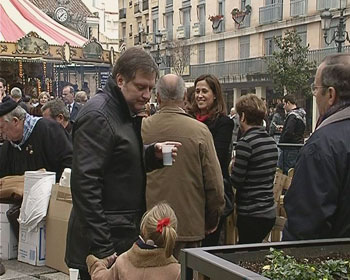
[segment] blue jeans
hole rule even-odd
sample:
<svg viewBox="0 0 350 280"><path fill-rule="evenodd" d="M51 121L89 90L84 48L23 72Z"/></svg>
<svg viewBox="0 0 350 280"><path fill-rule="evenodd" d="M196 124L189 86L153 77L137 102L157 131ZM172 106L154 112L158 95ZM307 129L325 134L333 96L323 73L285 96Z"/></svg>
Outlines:
<svg viewBox="0 0 350 280"><path fill-rule="evenodd" d="M290 168L294 168L296 163L297 158L300 148L282 148L281 151L281 153L279 157L278 166L283 172L283 174L288 175L288 171Z"/></svg>

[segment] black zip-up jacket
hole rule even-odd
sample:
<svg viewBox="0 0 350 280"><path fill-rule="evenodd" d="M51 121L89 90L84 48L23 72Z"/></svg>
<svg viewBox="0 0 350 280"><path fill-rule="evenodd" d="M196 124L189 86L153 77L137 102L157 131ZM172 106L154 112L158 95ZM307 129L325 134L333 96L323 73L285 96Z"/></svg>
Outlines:
<svg viewBox="0 0 350 280"><path fill-rule="evenodd" d="M132 116L122 93L112 77L110 77L104 90L96 94L79 112L73 128L73 138L74 148L71 183L73 207L69 222L67 237L66 260L68 267L77 268L87 271L85 260L88 254L92 254L99 258L104 258L116 252L120 254L129 249L138 236L141 217L145 210L145 188L146 182L145 165L152 169L162 167L162 162L154 158L154 146L149 146L144 157L144 149L141 137L141 119Z"/></svg>

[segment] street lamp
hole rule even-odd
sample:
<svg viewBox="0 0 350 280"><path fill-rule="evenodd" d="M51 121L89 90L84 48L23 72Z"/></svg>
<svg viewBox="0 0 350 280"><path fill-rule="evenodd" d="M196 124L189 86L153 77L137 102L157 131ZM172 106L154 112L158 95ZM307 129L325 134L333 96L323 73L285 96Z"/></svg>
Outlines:
<svg viewBox="0 0 350 280"><path fill-rule="evenodd" d="M327 32L330 28L331 22L333 16L329 9L324 10L321 14L321 25L322 29L324 32L324 38L326 45L330 45L334 40L337 46L337 51L338 53L342 52L342 46L345 41L346 41L350 42L349 36L347 31L345 29L345 23L344 12L345 8L341 8L341 6L340 5L340 10L339 23L337 27L337 29L333 34L332 38L328 39L327 38Z"/></svg>
<svg viewBox="0 0 350 280"><path fill-rule="evenodd" d="M157 63L158 67L159 69L159 67L162 62L162 57L160 55L160 45L162 40L162 36L163 36L161 32L158 30L155 35L155 39L157 47L157 53L155 59L156 64Z"/></svg>

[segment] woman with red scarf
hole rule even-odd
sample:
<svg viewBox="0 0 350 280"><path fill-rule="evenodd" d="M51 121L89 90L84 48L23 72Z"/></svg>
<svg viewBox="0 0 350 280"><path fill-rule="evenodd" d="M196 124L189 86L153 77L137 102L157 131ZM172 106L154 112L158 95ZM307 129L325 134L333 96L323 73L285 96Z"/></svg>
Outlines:
<svg viewBox="0 0 350 280"><path fill-rule="evenodd" d="M214 246L218 245L222 225L225 221L225 217L229 215L233 210L233 194L232 187L229 181L228 167L230 159L230 152L229 152L234 124L232 120L227 116L226 105L223 98L221 86L217 78L213 75L209 74L205 74L197 78L194 85L195 89L195 94L192 106L192 111L197 120L207 125L212 134L216 151L220 164L224 180L226 205L223 216L220 221L217 230L213 233L207 236L203 242L203 246Z"/></svg>

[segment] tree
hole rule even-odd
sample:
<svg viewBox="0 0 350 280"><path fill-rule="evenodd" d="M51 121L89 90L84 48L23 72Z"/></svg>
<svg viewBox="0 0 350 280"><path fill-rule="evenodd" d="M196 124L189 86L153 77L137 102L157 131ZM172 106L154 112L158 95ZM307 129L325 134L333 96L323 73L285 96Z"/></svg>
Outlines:
<svg viewBox="0 0 350 280"><path fill-rule="evenodd" d="M170 43L169 42L168 48L170 56L170 58L171 66L175 74L181 76L185 74L186 67L189 67L190 63L190 58L192 53L191 46L186 45L184 41L183 41L177 40L179 41L174 41Z"/></svg>
<svg viewBox="0 0 350 280"><path fill-rule="evenodd" d="M284 37L275 37L274 42L277 50L273 52L272 56L265 57L267 62L268 72L272 79L274 84L275 91L279 92L283 94L287 93L294 94L297 98L301 98L311 94L309 82L316 68L316 64L315 61L310 62L307 57L309 50L309 46L302 46L302 40L295 30L291 31L287 31Z"/></svg>

